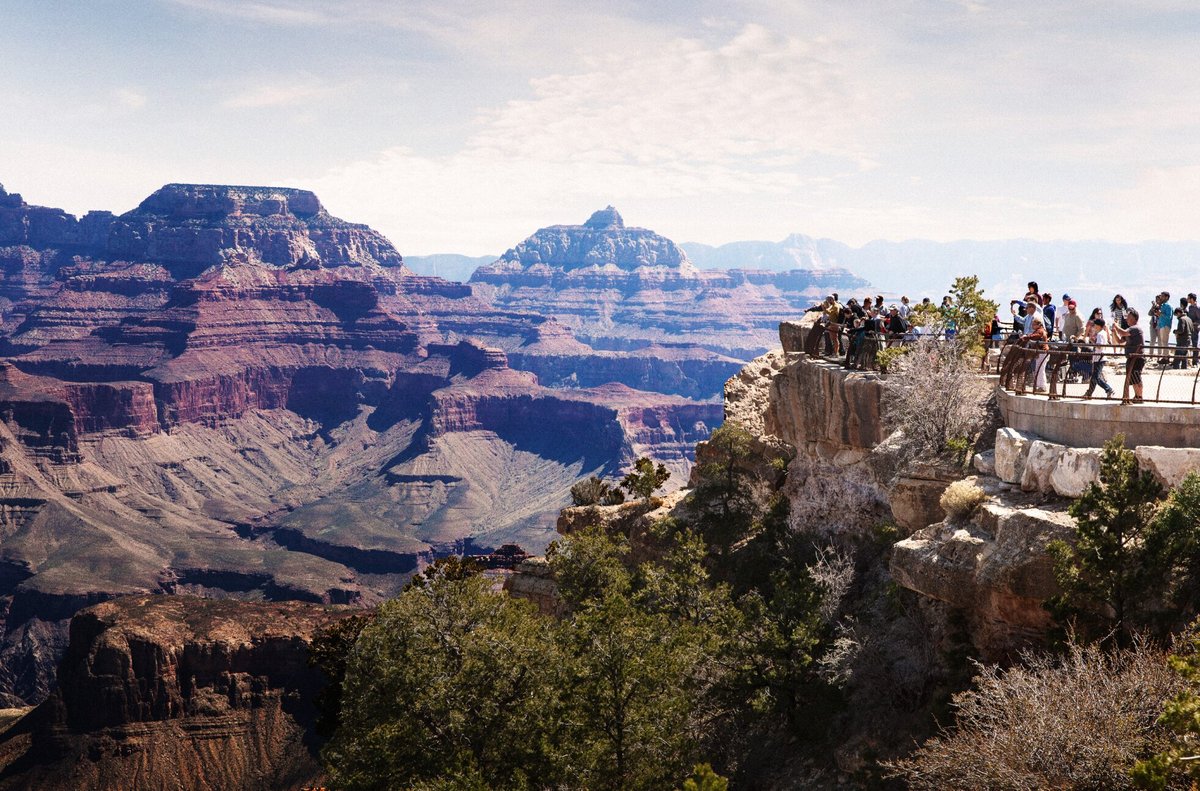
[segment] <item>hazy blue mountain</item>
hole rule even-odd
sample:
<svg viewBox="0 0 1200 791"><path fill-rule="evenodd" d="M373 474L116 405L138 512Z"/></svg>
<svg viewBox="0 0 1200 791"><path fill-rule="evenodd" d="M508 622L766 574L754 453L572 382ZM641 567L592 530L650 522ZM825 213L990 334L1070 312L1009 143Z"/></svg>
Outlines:
<svg viewBox="0 0 1200 791"><path fill-rule="evenodd" d="M451 253L420 256L404 255L404 263L417 274L435 275L451 281L466 282L477 267L495 261L498 256L488 255L475 257Z"/></svg>
<svg viewBox="0 0 1200 791"><path fill-rule="evenodd" d="M692 242L680 245L700 268L760 268L780 270L799 266L816 270L841 268L865 279L890 297L905 293L914 298L928 296L938 300L956 275L978 274L985 289L1005 307L1009 299L1022 297L1027 280L1037 280L1043 291L1052 291L1057 303L1063 293L1069 293L1087 308L1108 304L1114 293L1123 293L1133 305L1144 309L1157 291L1168 290L1175 301L1189 291L1200 291L1200 241L1120 243L1100 241L1060 241L1012 240L936 242L925 240L888 241L876 240L857 248L832 240L794 234L779 242L753 241L735 242L715 247Z"/></svg>

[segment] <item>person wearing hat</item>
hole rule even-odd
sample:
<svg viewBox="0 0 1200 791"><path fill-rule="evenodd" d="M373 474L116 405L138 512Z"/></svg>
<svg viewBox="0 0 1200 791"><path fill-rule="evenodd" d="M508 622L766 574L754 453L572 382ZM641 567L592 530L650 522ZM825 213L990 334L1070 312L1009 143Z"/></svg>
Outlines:
<svg viewBox="0 0 1200 791"><path fill-rule="evenodd" d="M1068 309L1068 305L1071 300L1070 294L1062 294L1062 303L1060 308L1056 311L1055 318L1055 336L1062 340L1066 340L1070 337L1064 330L1063 322Z"/></svg>
<svg viewBox="0 0 1200 791"><path fill-rule="evenodd" d="M1075 339L1083 333L1083 319L1077 312L1077 304L1075 300L1071 299L1066 299L1060 320L1060 331L1063 340L1068 341Z"/></svg>
<svg viewBox="0 0 1200 791"><path fill-rule="evenodd" d="M894 304L889 306L885 323L887 335L889 339L889 345L894 345L902 338L908 329L907 323L900 313L898 306Z"/></svg>

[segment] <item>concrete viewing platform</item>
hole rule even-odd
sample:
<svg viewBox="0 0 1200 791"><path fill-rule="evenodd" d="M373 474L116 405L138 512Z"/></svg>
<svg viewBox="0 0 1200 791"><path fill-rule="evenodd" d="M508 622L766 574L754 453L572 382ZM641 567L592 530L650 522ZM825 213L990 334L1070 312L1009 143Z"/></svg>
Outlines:
<svg viewBox="0 0 1200 791"><path fill-rule="evenodd" d="M1166 447L1200 447L1200 407L1189 404L1159 403L1121 404L1119 391L1109 400L1093 397L1090 401L1068 395L1051 401L1045 394L1016 394L997 388L997 401L1006 425L1022 432L1030 432L1051 441L1074 447L1099 447L1118 433L1125 434L1127 446L1148 445Z"/></svg>

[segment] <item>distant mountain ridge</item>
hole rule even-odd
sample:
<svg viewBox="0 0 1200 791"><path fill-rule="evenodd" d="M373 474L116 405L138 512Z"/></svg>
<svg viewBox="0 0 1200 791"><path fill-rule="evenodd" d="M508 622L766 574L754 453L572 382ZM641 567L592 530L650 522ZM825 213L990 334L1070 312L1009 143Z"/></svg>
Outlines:
<svg viewBox="0 0 1200 791"><path fill-rule="evenodd" d="M1200 241L1118 243L1105 241L971 240L940 242L925 240L886 241L877 239L857 248L835 240L794 234L780 241L739 241L717 246L685 242L680 245L697 266L704 268L760 268L780 271L799 267L816 271L843 269L853 272L886 292L913 296L942 295L956 276L978 274L985 289L1002 303L1022 295L1026 281L1035 280L1057 298L1068 292L1084 305L1107 305L1114 293L1123 293L1133 305L1147 304L1154 294L1166 288L1175 298L1200 286L1195 275L1200 257Z"/></svg>
<svg viewBox="0 0 1200 791"><path fill-rule="evenodd" d="M496 255L472 256L450 253L420 256L406 255L404 259L406 265L417 274L433 276L456 282L466 282L477 268L496 260Z"/></svg>
<svg viewBox="0 0 1200 791"><path fill-rule="evenodd" d="M869 287L867 281L841 268L767 270L760 267L700 270L680 245L652 230L627 226L616 209L609 205L578 225L557 224L541 228L491 263L477 268L469 282L473 296L505 311L533 311L553 318L569 329L576 339L597 349L634 350L645 347L683 344L702 348L727 358L750 359L777 345L779 321L795 318L827 292Z"/></svg>

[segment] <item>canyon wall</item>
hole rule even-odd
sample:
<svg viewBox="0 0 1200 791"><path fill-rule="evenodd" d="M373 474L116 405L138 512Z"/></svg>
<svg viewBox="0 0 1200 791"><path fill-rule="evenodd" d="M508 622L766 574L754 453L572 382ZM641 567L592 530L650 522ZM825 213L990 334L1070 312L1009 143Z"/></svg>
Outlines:
<svg viewBox="0 0 1200 791"><path fill-rule="evenodd" d="M345 610L290 603L261 604L204 600L185 596L123 597L83 610L71 620L69 645L59 671L59 686L52 696L0 737L0 788L23 789L229 788L298 789L321 785L322 773L316 752L321 742L314 731L316 694L326 681L308 662L308 646L315 632L350 614Z"/></svg>

